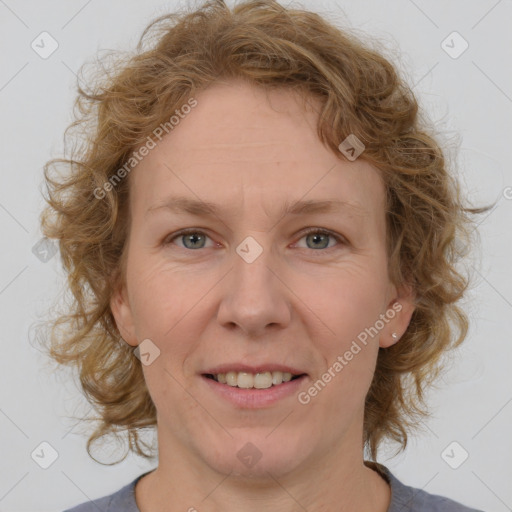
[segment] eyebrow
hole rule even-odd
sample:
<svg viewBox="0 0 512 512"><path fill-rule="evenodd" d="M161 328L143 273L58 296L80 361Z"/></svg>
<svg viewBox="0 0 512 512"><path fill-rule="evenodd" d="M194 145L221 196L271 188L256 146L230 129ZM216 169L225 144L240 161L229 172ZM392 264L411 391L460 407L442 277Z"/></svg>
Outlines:
<svg viewBox="0 0 512 512"><path fill-rule="evenodd" d="M299 200L291 202L287 199L280 213L280 217L288 215L301 215L319 213L331 213L346 209L356 216L363 217L368 212L358 204L340 200ZM188 213L195 216L221 216L223 208L219 205L213 203L182 196L173 196L148 208L145 215L161 210L166 210L178 213Z"/></svg>

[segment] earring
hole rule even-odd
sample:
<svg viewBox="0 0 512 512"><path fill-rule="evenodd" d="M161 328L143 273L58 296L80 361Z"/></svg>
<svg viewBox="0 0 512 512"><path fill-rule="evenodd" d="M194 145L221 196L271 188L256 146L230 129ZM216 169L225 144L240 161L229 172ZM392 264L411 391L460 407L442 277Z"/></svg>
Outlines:
<svg viewBox="0 0 512 512"><path fill-rule="evenodd" d="M392 337L395 341L398 337L397 333L392 333Z"/></svg>

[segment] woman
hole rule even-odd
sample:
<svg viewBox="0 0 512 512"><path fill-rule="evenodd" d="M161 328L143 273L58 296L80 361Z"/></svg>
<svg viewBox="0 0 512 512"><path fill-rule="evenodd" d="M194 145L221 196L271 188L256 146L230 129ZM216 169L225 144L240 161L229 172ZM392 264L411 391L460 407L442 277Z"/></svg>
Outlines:
<svg viewBox="0 0 512 512"><path fill-rule="evenodd" d="M101 423L86 446L119 428L128 431L130 450L145 457L139 430L157 425L159 466L107 497L68 510L75 512L98 510L147 512L240 510L327 511L472 511L467 506L405 485L375 459L382 440L395 440L404 450L408 434L426 413L421 393L438 372L441 354L465 340L468 319L458 305L469 281L457 271L458 247L469 245L470 214L485 211L462 206L457 183L448 174L441 149L420 121L415 98L385 58L313 13L285 8L274 2L248 1L230 10L221 2L209 2L195 12L160 17L142 37L156 36L153 44L100 80L93 92L80 90L78 128L89 126L87 142L66 163L70 174L65 180L50 176L51 162L46 167L49 206L42 220L46 236L58 239L76 308L56 323L74 328L53 337L49 353L58 363L77 365L84 392L101 413Z"/></svg>

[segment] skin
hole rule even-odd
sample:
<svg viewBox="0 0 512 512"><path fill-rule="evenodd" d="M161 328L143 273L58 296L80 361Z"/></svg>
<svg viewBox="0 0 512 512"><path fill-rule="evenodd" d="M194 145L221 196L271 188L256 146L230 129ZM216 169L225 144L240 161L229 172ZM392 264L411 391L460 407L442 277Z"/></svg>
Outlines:
<svg viewBox="0 0 512 512"><path fill-rule="evenodd" d="M142 371L158 413L159 467L137 483L135 496L141 512L192 510L217 512L270 510L288 512L306 509L310 512L341 510L386 512L390 502L390 487L377 473L363 464L362 436L364 401L373 376L379 347L388 347L406 331L415 305L411 289L395 287L388 277L385 244L384 186L378 170L361 159L350 161L326 148L316 134L319 105L311 98L306 107L290 89L268 92L240 81L213 85L196 96L198 104L130 174L130 225L125 281L112 297L111 307L123 339L134 347L148 337L160 349L160 355ZM300 368L309 373L299 391L305 391L347 351L360 332L369 327L397 301L403 309L305 406L293 395L263 409L242 409L213 394L200 375L207 367L237 361L253 364L271 361ZM160 209L146 215L146 211L172 194L218 203L226 210L217 216L199 217ZM278 211L285 201L300 199L341 199L358 205L358 209L282 217ZM238 245L250 235L264 250L254 262L248 263L235 252ZM237 452L249 441L263 454L257 464L250 469L237 458ZM173 234L184 228L195 228L208 236L192 245ZM319 240L302 232L309 227L329 230L342 237Z"/></svg>

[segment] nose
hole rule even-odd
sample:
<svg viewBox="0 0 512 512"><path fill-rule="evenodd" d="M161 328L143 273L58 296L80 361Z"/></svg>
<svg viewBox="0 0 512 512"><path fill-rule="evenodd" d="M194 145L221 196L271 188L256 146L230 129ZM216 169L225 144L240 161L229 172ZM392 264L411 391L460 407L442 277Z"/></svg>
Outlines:
<svg viewBox="0 0 512 512"><path fill-rule="evenodd" d="M222 290L222 296L217 315L218 322L225 328L234 329L239 328L247 338L257 338L268 334L269 330L276 330L284 328L289 325L291 317L290 291L283 276L279 273L279 264L272 255L268 248L264 247L262 252L254 261L250 262L235 251L231 254L232 262L232 269L223 281Z"/></svg>

